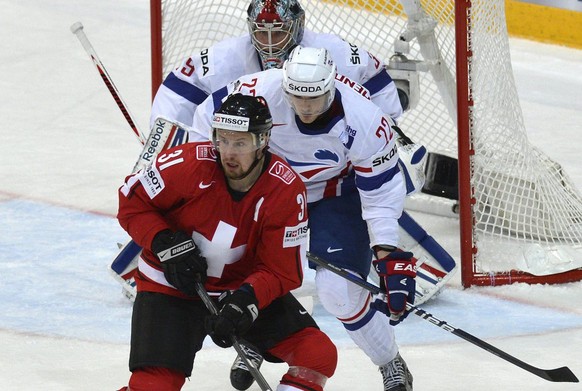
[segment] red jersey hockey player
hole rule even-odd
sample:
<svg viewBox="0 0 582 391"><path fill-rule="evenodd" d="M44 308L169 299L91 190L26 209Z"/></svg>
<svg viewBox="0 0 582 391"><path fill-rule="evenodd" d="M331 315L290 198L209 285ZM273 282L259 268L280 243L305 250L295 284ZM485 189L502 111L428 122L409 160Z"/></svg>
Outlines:
<svg viewBox="0 0 582 391"><path fill-rule="evenodd" d="M130 363L131 376L127 390L179 390L191 373L196 352L200 350L207 334L221 347L231 346L231 336L236 335L255 348L269 361L289 363L289 370L282 378L276 391L323 390L326 379L334 373L337 361L337 349L290 292L301 285L306 254L305 250L307 231L306 191L302 182L283 160L267 151L273 121L265 99L237 94L229 97L213 117L213 143L192 143L173 148L161 154L155 164L128 177L121 188L118 218L121 225L143 249L136 277L137 291L133 312ZM195 283L205 280L205 289L213 296L222 295L218 302L219 314L211 315L196 294Z"/></svg>

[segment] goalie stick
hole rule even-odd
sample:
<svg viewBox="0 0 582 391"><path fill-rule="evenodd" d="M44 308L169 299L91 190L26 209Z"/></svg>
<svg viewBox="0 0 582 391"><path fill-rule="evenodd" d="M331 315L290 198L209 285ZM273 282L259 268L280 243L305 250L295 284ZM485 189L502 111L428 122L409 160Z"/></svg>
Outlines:
<svg viewBox="0 0 582 391"><path fill-rule="evenodd" d="M237 338L232 334L232 340L233 346L245 364L248 368L253 377L259 386L263 391L272 391L272 389L267 382L257 367L248 359L241 346ZM200 282L196 282L195 287L198 294L206 306L209 311L214 315L218 313L218 309L206 291L203 284Z"/></svg>
<svg viewBox="0 0 582 391"><path fill-rule="evenodd" d="M110 92L119 108L132 129L133 133L137 137L141 144L145 144L146 140L143 134L139 130L135 124L135 122L129 112L110 76L109 75L83 30L84 27L81 22L77 22L70 26L71 32L76 35L85 50L96 67L103 81Z"/></svg>
<svg viewBox="0 0 582 391"><path fill-rule="evenodd" d="M127 107L113 81L89 40L84 32L84 28L81 22L75 22L70 28L72 33L76 35L85 50L90 57L98 71L107 88L111 94L137 139L143 145L143 149L133 169L133 173L147 165L152 163L156 156L162 151L169 148L177 143L181 143L185 133L182 125L169 120L163 117L157 118L147 140L142 133L137 127Z"/></svg>
<svg viewBox="0 0 582 391"><path fill-rule="evenodd" d="M463 330L452 326L445 321L437 318L431 314L413 305L407 303L407 310L411 312L432 324L463 339L468 342L481 348L521 368L546 380L553 382L571 382L576 383L580 381L568 367L562 367L554 369L543 369L535 367L520 360ZM336 266L315 255L308 252L307 256L310 261L342 277L367 290L374 294L384 295L384 292L378 287L352 274L345 269Z"/></svg>

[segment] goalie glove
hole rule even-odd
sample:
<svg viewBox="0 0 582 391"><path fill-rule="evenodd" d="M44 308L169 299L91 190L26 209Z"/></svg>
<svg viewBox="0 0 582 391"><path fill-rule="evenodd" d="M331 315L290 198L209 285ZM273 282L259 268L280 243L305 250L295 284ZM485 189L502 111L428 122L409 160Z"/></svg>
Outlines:
<svg viewBox="0 0 582 391"><path fill-rule="evenodd" d="M406 303L414 304L416 283L415 280L416 274L415 265L412 253L397 250L380 259L373 261L374 268L378 274L383 280L387 293L387 302L390 315L390 324L394 326L404 320L408 314L406 310Z"/></svg>
<svg viewBox="0 0 582 391"><path fill-rule="evenodd" d="M217 314L208 316L205 321L205 327L207 332L218 347L228 348L232 345L232 336L240 336L245 334L249 329L258 316L258 303L253 289L250 285L246 284L240 288L231 293L226 291L219 299L220 310Z"/></svg>
<svg viewBox="0 0 582 391"><path fill-rule="evenodd" d="M166 280L177 289L188 296L192 296L196 295L196 282L199 281L203 283L206 279L207 263L206 259L201 255L200 251L190 236L182 231L173 232L169 230L165 230L157 233L152 242L152 250L160 259Z"/></svg>

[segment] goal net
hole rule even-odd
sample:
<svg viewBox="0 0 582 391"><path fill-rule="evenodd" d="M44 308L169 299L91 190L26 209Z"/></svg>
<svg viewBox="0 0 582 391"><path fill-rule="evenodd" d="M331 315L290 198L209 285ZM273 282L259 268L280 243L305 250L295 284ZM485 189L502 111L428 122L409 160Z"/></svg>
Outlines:
<svg viewBox="0 0 582 391"><path fill-rule="evenodd" d="M299 0L306 13L306 28L318 32L334 33L374 54L388 64L396 50L408 59L401 71L388 69L394 79L403 72L414 75L409 87L419 86L418 102L398 122L411 139L421 143L436 156L454 157L450 160L436 160L432 168L439 172L440 182L434 188L407 201L407 207L442 211L459 218L461 226L461 269L463 285L496 285L522 281L533 283L561 283L582 279L582 198L559 164L529 143L513 78L505 16L505 0L334 0ZM152 85L154 92L167 74L184 59L222 39L247 33L246 10L251 0L150 0L152 23ZM441 190L447 197L436 197ZM457 162L459 169L459 181L457 185ZM450 198L451 188L456 195Z"/></svg>

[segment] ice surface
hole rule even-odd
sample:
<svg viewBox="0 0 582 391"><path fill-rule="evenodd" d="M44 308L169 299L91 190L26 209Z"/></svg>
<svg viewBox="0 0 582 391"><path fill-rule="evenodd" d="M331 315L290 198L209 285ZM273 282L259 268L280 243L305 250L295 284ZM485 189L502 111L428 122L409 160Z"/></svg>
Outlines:
<svg viewBox="0 0 582 391"><path fill-rule="evenodd" d="M1 126L0 151L0 266L0 390L114 390L125 384L129 375L127 364L131 306L106 270L117 251L117 243L128 239L116 222L116 189L131 170L139 152L139 146L79 42L68 27L79 20L142 130L147 126L150 97L148 2L135 0L70 1L0 0L0 32L3 40L0 55ZM478 337L535 366L547 369L566 366L582 377L582 283L548 286L511 285L503 287L462 289L457 275L447 289L424 308L439 318ZM582 167L579 163L582 134L582 51L511 39L514 71L530 140L561 164L578 186L582 188ZM415 377L415 390L581 390L580 384L551 384L492 355L413 315L396 329L401 351ZM380 390L381 375L368 359L351 343L343 328L316 303L314 313L322 328L331 335L341 351L337 374L329 380L327 390ZM229 390L228 372L235 351L220 349L209 342L197 357L194 373L184 390ZM458 259L458 230L455 219L413 214L430 233ZM264 364L263 373L273 387L286 369L285 365ZM308 276L304 292L312 291L312 282Z"/></svg>

